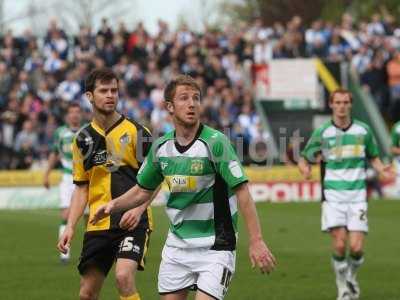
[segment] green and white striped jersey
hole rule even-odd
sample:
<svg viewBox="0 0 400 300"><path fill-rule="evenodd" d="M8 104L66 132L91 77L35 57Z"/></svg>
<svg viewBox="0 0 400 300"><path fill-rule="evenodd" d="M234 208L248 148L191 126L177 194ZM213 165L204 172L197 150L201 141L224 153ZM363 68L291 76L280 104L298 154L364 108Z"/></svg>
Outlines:
<svg viewBox="0 0 400 300"><path fill-rule="evenodd" d="M378 149L371 130L368 125L357 120L353 120L349 127L344 129L339 128L331 121L327 122L314 131L304 150L302 152L302 156L311 163L318 153L322 155L321 170L322 200L337 202L359 202L366 201L367 196L366 189L366 174L367 160L378 156Z"/></svg>
<svg viewBox="0 0 400 300"><path fill-rule="evenodd" d="M400 147L400 121L396 123L395 123L392 128L391 133L392 146L396 147Z"/></svg>
<svg viewBox="0 0 400 300"><path fill-rule="evenodd" d="M72 145L74 137L76 132L72 131L68 126L60 126L55 132L53 142L52 151L57 153L60 155L60 159L62 166L62 171L65 173L72 174Z"/></svg>
<svg viewBox="0 0 400 300"><path fill-rule="evenodd" d="M169 189L169 195L166 207L166 212L170 221L170 226L166 244L173 247L188 248L206 247L216 250L234 250L236 246L237 222L238 215L237 208L237 199L232 189L248 180L244 173L242 166L228 138L222 133L207 126L201 125L193 142L184 147L176 143L174 130L154 142L150 151L140 169L137 178L138 184L145 189L152 190L156 189L161 182L165 181Z"/></svg>

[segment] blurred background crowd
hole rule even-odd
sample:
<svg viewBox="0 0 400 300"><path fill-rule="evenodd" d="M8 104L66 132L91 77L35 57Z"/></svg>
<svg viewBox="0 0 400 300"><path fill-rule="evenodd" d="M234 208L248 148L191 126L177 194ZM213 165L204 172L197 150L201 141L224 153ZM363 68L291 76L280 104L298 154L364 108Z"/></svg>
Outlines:
<svg viewBox="0 0 400 300"><path fill-rule="evenodd" d="M241 137L245 146L245 155L250 142L265 138L260 119L255 110L253 88L253 71L256 66L274 59L312 57L319 57L326 61L348 62L364 87L372 94L383 115L391 122L400 118L400 26L393 17L375 14L368 20L356 23L349 14L343 14L341 22L337 23L315 20L307 27L298 15L285 24L277 22L270 26L265 26L259 18L250 23L242 23L222 29L207 28L201 33L193 32L184 23L176 30L171 30L168 24L160 20L156 34L149 34L141 22L134 28L128 28L122 23L112 29L105 18L99 28L81 27L77 35L71 35L60 27L57 20L51 19L45 37L36 37L28 28L22 35L16 36L10 30L0 38L0 169L16 169L39 168L47 158L55 130L63 121L66 105L73 100L79 102L83 108L86 120L90 119L90 106L84 94L84 79L92 68L105 66L113 68L120 78L119 104L118 108L121 113L149 127L156 136L172 129L172 123L163 106L163 87L169 79L180 73L187 73L198 81L203 91L203 122L226 132L233 140Z"/></svg>

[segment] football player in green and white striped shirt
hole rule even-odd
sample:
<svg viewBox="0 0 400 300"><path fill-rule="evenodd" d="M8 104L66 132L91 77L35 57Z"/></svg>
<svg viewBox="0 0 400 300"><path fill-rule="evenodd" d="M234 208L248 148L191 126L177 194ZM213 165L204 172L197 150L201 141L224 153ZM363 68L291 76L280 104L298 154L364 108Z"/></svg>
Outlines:
<svg viewBox="0 0 400 300"><path fill-rule="evenodd" d="M165 210L171 223L165 246L163 250L158 279L158 289L162 299L186 299L190 288L197 288L197 299L223 299L235 269L235 252L236 246L238 209L244 219L249 237L249 253L252 264L258 266L262 272L271 272L276 261L263 240L256 209L249 192L246 177L240 162L228 138L220 132L200 123L201 94L198 84L189 76L181 75L167 85L164 93L168 111L172 116L175 127L175 131L169 133L154 142L151 149L137 175L137 185L123 195L112 201L106 206L100 207L92 221L93 223L113 211L117 211L125 207L134 207L149 201L153 192L164 180L169 188L169 195Z"/></svg>
<svg viewBox="0 0 400 300"><path fill-rule="evenodd" d="M59 227L59 237L61 236L65 228L67 222L72 193L74 189L72 174L72 144L75 134L79 129L81 125L82 115L81 109L78 103L71 103L68 107L65 119L66 125L61 126L55 131L53 145L48 160L48 165L44 177L44 181L43 183L46 188L49 188L49 178L51 170L54 168L58 160L61 162L63 175L59 187L60 193L61 223ZM65 254L60 252L60 260L64 263L69 261L70 254L69 252Z"/></svg>
<svg viewBox="0 0 400 300"><path fill-rule="evenodd" d="M321 165L322 205L322 230L330 232L333 242L333 250L332 263L336 276L336 282L338 290L338 300L359 299L360 289L356 279L356 271L364 261L363 252L364 235L368 232L367 211L366 170L368 159L376 171L384 178L390 178L394 175L390 165L383 165L378 156L378 149L369 125L351 118L352 96L347 90L339 89L331 94L329 104L332 111L332 119L315 130L302 153L302 157L299 161L299 168L302 174L308 179L311 175L310 163L320 161ZM349 255L346 259L346 243L349 243Z"/></svg>

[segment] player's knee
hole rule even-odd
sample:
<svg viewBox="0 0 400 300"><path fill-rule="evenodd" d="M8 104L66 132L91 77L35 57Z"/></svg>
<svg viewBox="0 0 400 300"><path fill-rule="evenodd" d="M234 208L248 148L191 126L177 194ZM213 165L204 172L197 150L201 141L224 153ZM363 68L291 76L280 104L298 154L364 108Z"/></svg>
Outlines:
<svg viewBox="0 0 400 300"><path fill-rule="evenodd" d="M98 298L98 297L97 293L94 293L94 292L87 289L83 289L81 288L79 296L80 298L80 300L97 300Z"/></svg>
<svg viewBox="0 0 400 300"><path fill-rule="evenodd" d="M360 242L355 242L350 245L350 252L355 255L360 255L358 254L362 255L363 249L362 243Z"/></svg>
<svg viewBox="0 0 400 300"><path fill-rule="evenodd" d="M116 280L117 288L121 291L130 291L134 289L133 275L130 271L126 270L123 269L116 272Z"/></svg>
<svg viewBox="0 0 400 300"><path fill-rule="evenodd" d="M339 255L345 255L346 251L346 241L342 239L338 239L334 241L334 248L335 252Z"/></svg>

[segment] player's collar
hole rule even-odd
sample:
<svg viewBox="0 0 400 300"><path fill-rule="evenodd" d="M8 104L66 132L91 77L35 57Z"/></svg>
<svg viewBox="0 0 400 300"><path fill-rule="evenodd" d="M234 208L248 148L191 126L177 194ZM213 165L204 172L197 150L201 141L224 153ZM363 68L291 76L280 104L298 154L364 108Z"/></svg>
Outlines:
<svg viewBox="0 0 400 300"><path fill-rule="evenodd" d="M200 135L203 128L204 127L202 123L201 124L200 122L199 127L194 138L193 139L188 145L183 146L178 143L175 137L176 137L176 130L174 133L174 142L175 146L178 151L178 152L183 153L185 152L193 145Z"/></svg>
<svg viewBox="0 0 400 300"><path fill-rule="evenodd" d="M338 129L345 132L346 131L350 129L353 124L353 117L352 119L351 117L350 122L348 126L344 128L340 127L336 124L335 123L333 119L331 119L331 121L332 125L336 127Z"/></svg>
<svg viewBox="0 0 400 300"><path fill-rule="evenodd" d="M92 120L91 125L96 131L105 136L106 135L108 134L121 123L122 123L125 118L122 114L121 115L117 121L109 128L105 131L104 130L95 120L95 119Z"/></svg>

